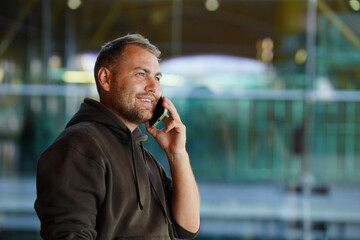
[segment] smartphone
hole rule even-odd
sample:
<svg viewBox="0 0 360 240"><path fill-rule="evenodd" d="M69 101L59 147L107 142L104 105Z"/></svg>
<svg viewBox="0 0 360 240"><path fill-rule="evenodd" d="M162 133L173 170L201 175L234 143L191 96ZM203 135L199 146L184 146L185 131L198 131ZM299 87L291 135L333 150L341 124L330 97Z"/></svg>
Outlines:
<svg viewBox="0 0 360 240"><path fill-rule="evenodd" d="M158 124L167 114L168 110L162 106L163 102L163 96L161 96L155 108L152 119L149 120L149 125L153 128L155 128Z"/></svg>

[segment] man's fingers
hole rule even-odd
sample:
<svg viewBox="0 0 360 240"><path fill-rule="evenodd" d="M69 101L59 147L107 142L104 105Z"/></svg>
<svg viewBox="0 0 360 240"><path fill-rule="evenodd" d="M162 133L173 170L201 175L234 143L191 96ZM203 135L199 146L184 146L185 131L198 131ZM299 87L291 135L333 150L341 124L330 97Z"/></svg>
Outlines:
<svg viewBox="0 0 360 240"><path fill-rule="evenodd" d="M163 121L165 125L166 126L170 125L170 123L174 121L174 118L170 116L165 116L163 119Z"/></svg>
<svg viewBox="0 0 360 240"><path fill-rule="evenodd" d="M168 110L169 114L169 117L175 120L176 120L180 121L180 117L174 105L173 104L168 98L164 97L164 100L165 106Z"/></svg>
<svg viewBox="0 0 360 240"><path fill-rule="evenodd" d="M153 136L155 136L157 133L158 129L154 128L151 127L148 121L147 123L146 121L145 126L147 131Z"/></svg>

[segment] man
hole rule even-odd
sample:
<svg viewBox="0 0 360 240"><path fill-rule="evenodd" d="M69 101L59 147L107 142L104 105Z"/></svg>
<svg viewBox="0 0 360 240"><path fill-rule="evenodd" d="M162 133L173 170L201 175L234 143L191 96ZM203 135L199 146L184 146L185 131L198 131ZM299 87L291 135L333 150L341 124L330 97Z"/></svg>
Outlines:
<svg viewBox="0 0 360 240"><path fill-rule="evenodd" d="M161 95L160 81L161 75L159 60L160 51L141 35L133 34L116 39L103 46L97 58L94 71L100 102L86 98L79 110L68 123L65 129L55 141L39 158L37 172L37 198L35 204L35 209L41 222L41 236L45 239L96 239L100 240L121 239L159 239L194 238L198 232L200 223L199 216L200 203L198 190L185 146L186 138L186 128L182 123L176 109L170 100L164 97L163 104L169 114L163 120L165 127L160 130L150 127L148 121L152 117L155 106ZM164 170L150 153L142 147L142 142L146 139L137 126L145 122L146 129L156 140L167 156L171 172L172 179L167 177Z"/></svg>

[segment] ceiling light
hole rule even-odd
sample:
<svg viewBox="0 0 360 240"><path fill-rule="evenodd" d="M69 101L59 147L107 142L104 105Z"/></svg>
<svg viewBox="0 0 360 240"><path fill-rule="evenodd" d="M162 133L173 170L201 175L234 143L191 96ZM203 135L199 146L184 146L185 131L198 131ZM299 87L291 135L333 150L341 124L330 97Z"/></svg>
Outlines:
<svg viewBox="0 0 360 240"><path fill-rule="evenodd" d="M93 75L91 72L79 71L65 71L62 76L65 83L76 83L91 84L95 83Z"/></svg>
<svg viewBox="0 0 360 240"><path fill-rule="evenodd" d="M218 0L206 0L205 5L206 9L209 11L215 11L219 8L219 4Z"/></svg>
<svg viewBox="0 0 360 240"><path fill-rule="evenodd" d="M295 62L298 64L304 64L307 58L307 53L305 49L300 49L296 52L295 57Z"/></svg>
<svg viewBox="0 0 360 240"><path fill-rule="evenodd" d="M359 11L360 9L360 4L359 0L349 0L349 3L351 7L354 11Z"/></svg>
<svg viewBox="0 0 360 240"><path fill-rule="evenodd" d="M81 0L68 0L68 1L67 3L69 8L73 10L75 10L80 7L82 3Z"/></svg>

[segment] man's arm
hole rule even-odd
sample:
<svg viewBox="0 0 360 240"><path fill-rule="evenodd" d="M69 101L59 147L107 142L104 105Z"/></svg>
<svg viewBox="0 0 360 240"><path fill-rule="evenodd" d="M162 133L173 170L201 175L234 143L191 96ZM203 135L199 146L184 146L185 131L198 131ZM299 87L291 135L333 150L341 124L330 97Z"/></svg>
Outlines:
<svg viewBox="0 0 360 240"><path fill-rule="evenodd" d="M103 178L104 172L102 168L95 162L87 159L72 148L64 149L60 151L54 151L46 152L39 160L37 171L37 198L35 204L35 209L41 222L41 236L45 239L61 239L65 240L70 239L96 239L97 234L95 230L98 200L102 198L105 193L104 187L98 180ZM87 169L94 169L88 173ZM83 171L78 172L79 168ZM67 156L71 156L70 160Z"/></svg>
<svg viewBox="0 0 360 240"><path fill-rule="evenodd" d="M198 231L200 223L200 199L198 190L196 182L193 173L191 169L189 158L187 153L176 155L168 156L173 182L172 210L173 215L178 224L190 232L194 233Z"/></svg>
<svg viewBox="0 0 360 240"><path fill-rule="evenodd" d="M186 150L186 127L181 121L179 114L171 101L164 97L163 106L169 110L169 116L164 118L163 121L165 125L164 129L159 130L155 128L151 128L147 122L146 125L146 129L157 141L166 154L169 162L173 183L172 209L172 213L175 220L179 225L188 231L194 233L199 230L200 222L200 198L198 188L191 167L188 154Z"/></svg>
<svg viewBox="0 0 360 240"><path fill-rule="evenodd" d="M97 238L97 233L95 229L97 223L96 218L100 206L101 206L106 194L105 179L105 166L102 162L95 160L99 155L100 149L94 135L94 129L83 126L66 130L41 156L38 161L37 170L37 198L35 204L35 209L41 222L41 235L43 239L60 239L65 240L86 239L88 240Z"/></svg>

